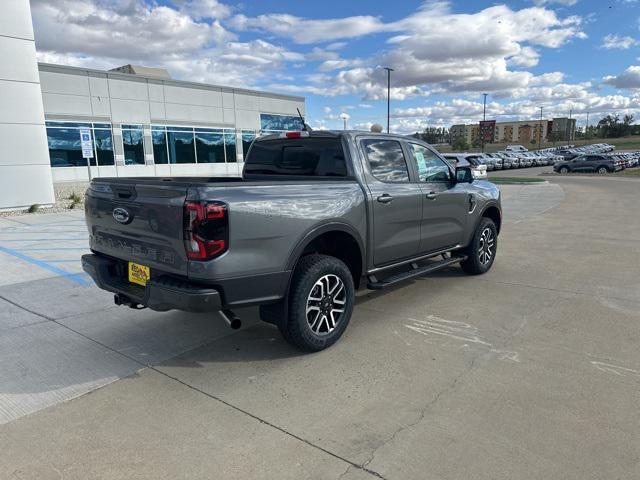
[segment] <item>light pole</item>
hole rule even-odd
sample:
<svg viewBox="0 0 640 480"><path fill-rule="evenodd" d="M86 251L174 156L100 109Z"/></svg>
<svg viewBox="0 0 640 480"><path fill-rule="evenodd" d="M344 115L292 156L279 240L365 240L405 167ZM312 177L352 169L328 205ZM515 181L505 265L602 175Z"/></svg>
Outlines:
<svg viewBox="0 0 640 480"><path fill-rule="evenodd" d="M487 120L486 119L486 102L488 94L487 93L483 93L484 98L483 103L483 121Z"/></svg>
<svg viewBox="0 0 640 480"><path fill-rule="evenodd" d="M543 106L540 106L540 115L539 130L538 135L539 133L538 142L538 147L539 151L541 149L542 131L543 111Z"/></svg>
<svg viewBox="0 0 640 480"><path fill-rule="evenodd" d="M389 67L383 67L387 72L387 133L390 133L390 78L391 72L395 70Z"/></svg>
<svg viewBox="0 0 640 480"><path fill-rule="evenodd" d="M571 137L571 127L572 113L572 109L570 109L569 119L568 124L566 130L567 141L567 145L568 147Z"/></svg>
<svg viewBox="0 0 640 480"><path fill-rule="evenodd" d="M485 137L484 132L485 125L483 123L483 128L480 128L479 130L481 137L481 151L484 152ZM487 93L483 93L484 98L483 101L483 122L486 121L486 102L488 94Z"/></svg>
<svg viewBox="0 0 640 480"><path fill-rule="evenodd" d="M588 141L587 137L589 125L589 111L587 111L586 114L586 119L585 136L585 145Z"/></svg>
<svg viewBox="0 0 640 480"><path fill-rule="evenodd" d="M350 117L348 114L343 112L343 113L340 114L340 118L343 119L343 129L346 130L347 128L347 121Z"/></svg>

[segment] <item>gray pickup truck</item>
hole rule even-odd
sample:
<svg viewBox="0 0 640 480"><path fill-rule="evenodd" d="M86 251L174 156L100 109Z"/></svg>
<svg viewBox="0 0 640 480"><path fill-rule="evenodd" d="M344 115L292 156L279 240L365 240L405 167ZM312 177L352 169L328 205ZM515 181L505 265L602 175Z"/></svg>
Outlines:
<svg viewBox="0 0 640 480"><path fill-rule="evenodd" d="M173 309L196 312L218 312L235 329L241 324L233 309L258 305L262 320L277 325L286 340L304 351L319 351L331 345L343 334L351 318L357 288L379 289L459 263L463 271L476 275L490 270L495 258L502 217L499 188L485 180L475 180L469 167L454 168L427 144L408 137L362 132L301 131L258 137L247 153L242 178L94 178L86 194L86 218L92 254L82 256L83 268L101 289L114 293L116 304L162 311Z"/></svg>

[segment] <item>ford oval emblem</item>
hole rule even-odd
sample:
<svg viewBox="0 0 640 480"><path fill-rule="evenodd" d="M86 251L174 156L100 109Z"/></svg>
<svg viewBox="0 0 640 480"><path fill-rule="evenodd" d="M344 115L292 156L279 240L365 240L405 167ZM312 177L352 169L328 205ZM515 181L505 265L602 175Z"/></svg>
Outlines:
<svg viewBox="0 0 640 480"><path fill-rule="evenodd" d="M118 207L113 210L112 215L114 219L118 222L122 224L126 224L130 222L132 220L132 216L131 215L127 209L120 207Z"/></svg>

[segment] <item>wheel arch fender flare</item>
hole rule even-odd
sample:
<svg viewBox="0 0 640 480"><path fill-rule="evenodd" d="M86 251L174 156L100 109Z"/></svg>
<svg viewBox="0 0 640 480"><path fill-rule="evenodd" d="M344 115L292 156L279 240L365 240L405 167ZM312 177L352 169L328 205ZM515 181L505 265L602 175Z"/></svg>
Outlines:
<svg viewBox="0 0 640 480"><path fill-rule="evenodd" d="M289 255L285 269L289 271L293 270L299 259L306 248L315 240L324 234L332 232L342 232L348 234L355 239L359 247L362 265L365 266L366 255L365 254L365 245L358 230L349 224L342 222L332 221L315 226L306 232L298 242Z"/></svg>

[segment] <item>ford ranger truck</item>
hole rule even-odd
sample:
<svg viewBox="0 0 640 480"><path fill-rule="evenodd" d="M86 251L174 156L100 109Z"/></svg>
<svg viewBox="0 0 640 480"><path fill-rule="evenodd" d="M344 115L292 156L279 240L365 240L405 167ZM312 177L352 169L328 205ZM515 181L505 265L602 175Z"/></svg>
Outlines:
<svg viewBox="0 0 640 480"><path fill-rule="evenodd" d="M467 274L487 273L495 260L502 217L499 189L490 182L474 178L469 167L455 168L425 142L395 135L346 131L304 131L262 136L253 142L246 156L242 177L95 178L87 189L85 206L91 253L82 257L83 268L101 289L114 293L116 304L162 311L217 312L235 329L241 324L233 310L256 305L263 320L276 325L287 341L304 351L319 351L335 343L347 328L354 307L357 288L382 289L458 263Z"/></svg>

